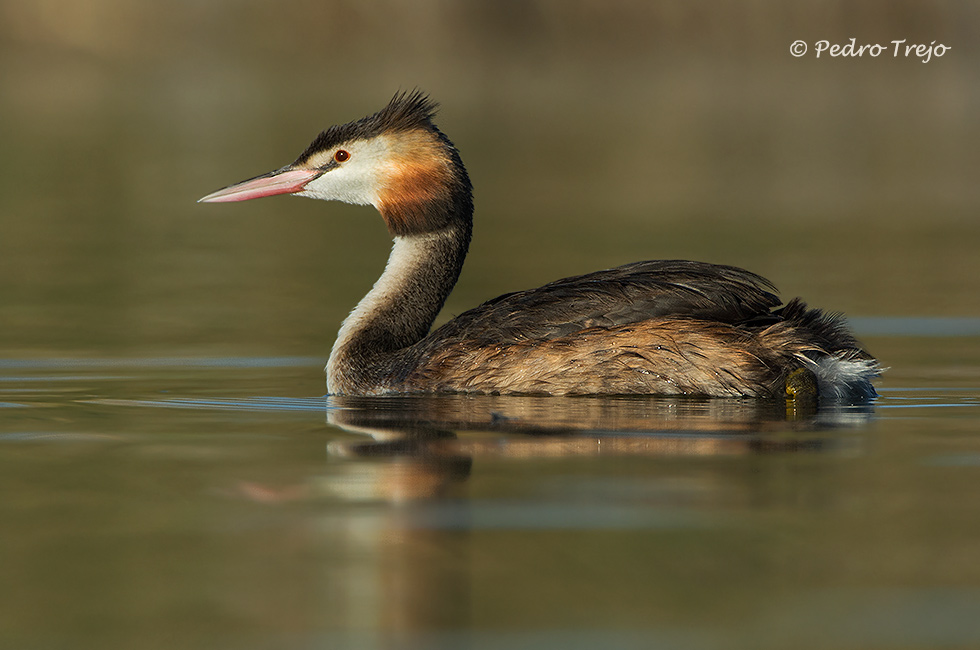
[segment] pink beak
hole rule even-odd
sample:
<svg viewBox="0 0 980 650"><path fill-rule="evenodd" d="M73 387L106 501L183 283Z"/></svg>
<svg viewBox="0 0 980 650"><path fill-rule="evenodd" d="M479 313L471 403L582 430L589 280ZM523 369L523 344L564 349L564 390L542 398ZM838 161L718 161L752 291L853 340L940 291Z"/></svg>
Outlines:
<svg viewBox="0 0 980 650"><path fill-rule="evenodd" d="M284 168L227 187L212 193L200 199L199 202L230 202L241 201L282 194L292 194L302 191L308 183L323 174L320 170L292 169Z"/></svg>

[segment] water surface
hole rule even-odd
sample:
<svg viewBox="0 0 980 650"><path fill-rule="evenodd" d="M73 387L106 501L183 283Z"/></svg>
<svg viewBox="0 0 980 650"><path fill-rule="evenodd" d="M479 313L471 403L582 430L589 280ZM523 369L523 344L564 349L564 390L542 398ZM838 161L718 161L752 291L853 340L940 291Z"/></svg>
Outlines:
<svg viewBox="0 0 980 650"><path fill-rule="evenodd" d="M307 357L210 358L14 359L0 362L0 548L5 586L0 591L5 648L263 648L386 647L453 648L970 647L980 643L980 517L980 371L972 364L906 365L881 383L881 397L871 405L810 409L756 401L637 398L518 398L458 396L347 400L303 392L321 362ZM968 361L980 354L980 337L874 338L885 349L898 344L908 358L945 345Z"/></svg>

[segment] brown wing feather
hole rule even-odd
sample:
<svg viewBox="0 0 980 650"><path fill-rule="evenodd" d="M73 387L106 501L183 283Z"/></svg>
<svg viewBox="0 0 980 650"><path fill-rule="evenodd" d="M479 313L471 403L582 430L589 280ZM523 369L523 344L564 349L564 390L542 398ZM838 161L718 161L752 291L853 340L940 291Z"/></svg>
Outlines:
<svg viewBox="0 0 980 650"><path fill-rule="evenodd" d="M732 325L705 321L651 319L632 325L590 328L570 336L541 341L514 342L501 345L482 345L471 340L454 341L435 349L392 386L402 391L431 390L457 392L545 394L622 394L703 395L723 397L746 396L765 397L784 393L786 373L799 365L788 351L770 348L748 331Z"/></svg>
<svg viewBox="0 0 980 650"><path fill-rule="evenodd" d="M765 278L738 268L690 261L662 260L639 262L612 269L562 279L535 289L506 294L466 312L429 335L421 345L462 339L491 341L497 345L528 340L550 340L592 327L612 327L656 318L679 317L732 324L768 317L772 308L781 304L774 288Z"/></svg>
<svg viewBox="0 0 980 650"><path fill-rule="evenodd" d="M387 375L391 390L425 390L489 392L702 394L707 395L770 395L788 366L786 353L766 350L742 324L756 331L782 319L770 310L780 304L771 284L761 276L733 267L686 261L647 261L560 280L535 289L503 295L463 314L407 349Z"/></svg>
<svg viewBox="0 0 980 650"><path fill-rule="evenodd" d="M814 367L815 359L832 355L842 360L872 358L861 349L839 317L808 308L798 299L775 311L780 302L766 279L738 268L683 261L640 262L606 271L560 280L537 289L504 295L465 313L404 351L385 371L385 390L399 392L430 391L567 394L677 394L719 396L777 396L785 393L787 376L803 367ZM866 377L863 381L866 395L874 395Z"/></svg>

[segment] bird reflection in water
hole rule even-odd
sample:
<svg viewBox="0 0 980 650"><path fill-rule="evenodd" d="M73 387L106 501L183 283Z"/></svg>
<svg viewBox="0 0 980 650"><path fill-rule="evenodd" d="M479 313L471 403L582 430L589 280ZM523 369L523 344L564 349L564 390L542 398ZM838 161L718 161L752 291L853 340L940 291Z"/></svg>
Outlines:
<svg viewBox="0 0 980 650"><path fill-rule="evenodd" d="M733 456L775 452L827 452L853 447L853 439L831 430L863 425L873 414L872 405L820 405L811 400L698 399L653 397L557 397L458 395L418 395L376 398L333 396L327 397L327 422L357 436L332 441L327 448L332 458L371 459L381 462L351 464L346 470L326 476L321 486L334 495L355 499L385 499L398 500L439 496L469 477L473 462L482 458L529 459L614 456L683 457Z"/></svg>

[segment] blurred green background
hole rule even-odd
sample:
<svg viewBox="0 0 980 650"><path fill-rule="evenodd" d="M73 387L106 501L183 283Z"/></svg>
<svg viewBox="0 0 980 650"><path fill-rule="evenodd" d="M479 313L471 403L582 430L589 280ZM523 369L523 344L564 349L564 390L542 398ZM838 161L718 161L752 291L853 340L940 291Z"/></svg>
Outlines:
<svg viewBox="0 0 980 650"><path fill-rule="evenodd" d="M980 2L699 2L535 1L259 1L0 0L0 355L8 357L166 355L326 355L340 321L379 275L391 243L373 209L280 197L230 206L195 204L199 196L291 161L322 128L376 111L399 89L423 88L443 105L437 122L460 149L475 184L478 223L469 262L442 319L496 295L567 275L649 258L691 258L744 266L772 278L787 298L798 293L816 305L858 316L980 316L980 50ZM813 43L821 38L844 45L852 36L860 43L939 42L953 49L925 64L914 57L814 58ZM793 58L789 46L799 38L811 45L806 57Z"/></svg>
<svg viewBox="0 0 980 650"><path fill-rule="evenodd" d="M470 258L442 319L504 292L638 259L689 258L743 266L772 278L785 295L861 317L980 317L980 2L878 0L709 2L519 1L0 0L0 366L4 367L0 435L0 639L5 648L642 647L827 648L977 646L978 597L977 395L979 338L861 335L889 369L872 421L801 438L800 453L770 453L738 436L684 435L709 455L604 452L625 408L613 402L593 452L565 457L545 439L467 431L459 440L494 449L439 485L437 456L349 459L334 444L363 440L324 423L324 392L318 359L325 359L340 322L382 270L391 241L371 208L280 197L235 204L197 204L206 193L292 161L322 128L379 110L398 89L422 88L443 104L437 123L458 145L476 187L477 223ZM936 42L952 47L942 58L814 58L816 40L844 43ZM394 498L405 488L446 494L414 509L366 499L375 487ZM746 441L745 455L711 455L712 440ZM763 442L797 440L795 427L764 433ZM232 357L209 368L210 359L146 362L144 357ZM789 53L798 38L811 48L801 59ZM301 356L278 366L251 357Z"/></svg>

